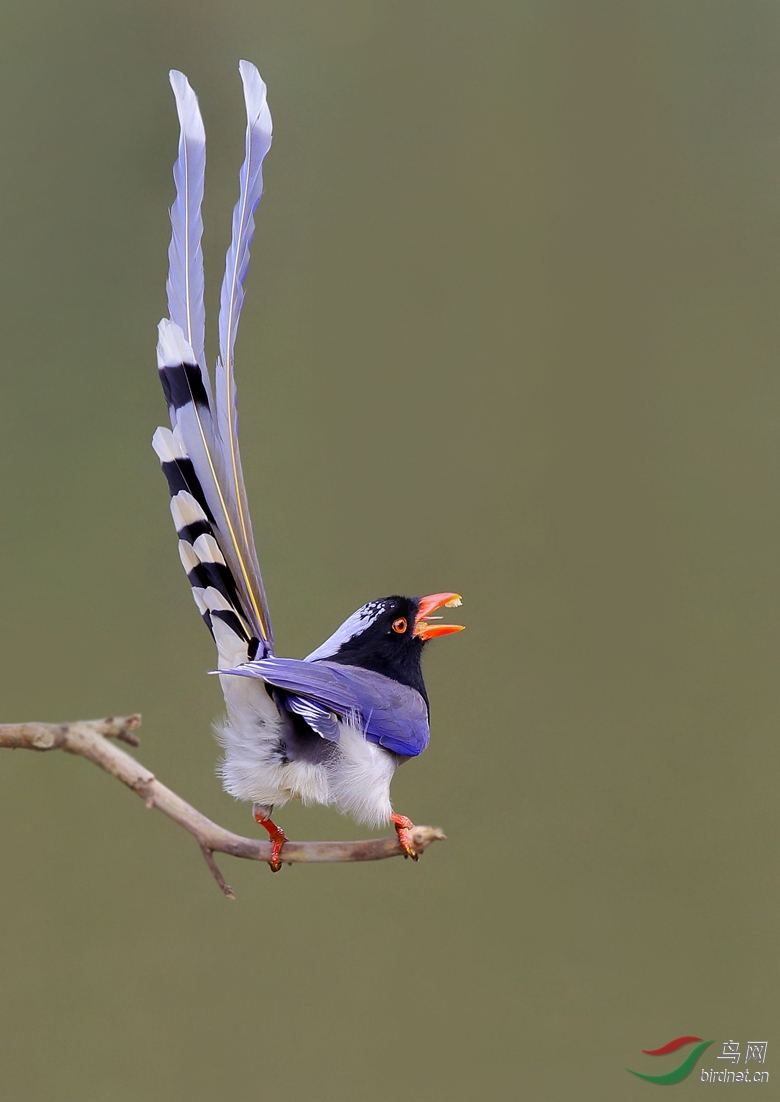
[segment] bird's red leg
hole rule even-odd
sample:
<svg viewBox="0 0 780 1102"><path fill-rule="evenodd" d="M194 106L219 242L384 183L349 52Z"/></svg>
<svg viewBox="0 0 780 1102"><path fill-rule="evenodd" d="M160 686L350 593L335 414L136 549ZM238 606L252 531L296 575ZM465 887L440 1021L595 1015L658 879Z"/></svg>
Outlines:
<svg viewBox="0 0 780 1102"><path fill-rule="evenodd" d="M390 820L394 825L399 841L407 856L416 861L420 858L411 842L409 832L414 829L414 825L408 817L397 814L392 814Z"/></svg>
<svg viewBox="0 0 780 1102"><path fill-rule="evenodd" d="M283 844L288 840L283 830L274 824L269 815L267 809L255 803L253 810L255 821L266 829L272 842L272 852L270 864L272 872L277 872L282 868L281 852Z"/></svg>

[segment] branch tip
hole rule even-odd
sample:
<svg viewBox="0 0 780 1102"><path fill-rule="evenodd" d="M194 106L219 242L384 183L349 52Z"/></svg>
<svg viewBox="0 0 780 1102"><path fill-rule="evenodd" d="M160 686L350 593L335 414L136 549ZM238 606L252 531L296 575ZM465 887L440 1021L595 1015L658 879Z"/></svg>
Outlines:
<svg viewBox="0 0 780 1102"><path fill-rule="evenodd" d="M213 856L213 851L201 843L200 848L205 861L214 878L225 896L231 900L236 898L231 888L222 875Z"/></svg>

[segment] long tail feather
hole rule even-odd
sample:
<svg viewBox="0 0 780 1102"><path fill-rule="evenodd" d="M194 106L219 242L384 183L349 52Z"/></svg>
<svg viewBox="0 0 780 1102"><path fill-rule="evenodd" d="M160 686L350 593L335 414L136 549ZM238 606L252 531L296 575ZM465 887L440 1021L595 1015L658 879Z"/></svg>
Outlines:
<svg viewBox="0 0 780 1102"><path fill-rule="evenodd" d="M219 329L221 357L216 366L216 423L226 469L226 488L241 545L241 552L250 566L255 586L251 597L265 639L270 639L270 617L256 554L243 477L239 446L234 365L234 349L239 319L244 297L243 281L249 264L249 251L254 231L254 212L263 191L262 162L271 146L272 122L266 99L266 87L254 65L241 60L239 70L243 84L247 118L245 159L239 177L239 199L233 212L232 240L226 256L226 268L221 291Z"/></svg>
<svg viewBox="0 0 780 1102"><path fill-rule="evenodd" d="M203 257L201 243L203 227L201 213L204 186L206 153L205 132L196 96L183 73L173 70L168 74L176 102L180 126L178 154L174 167L176 198L170 212L172 233L169 249L169 273L166 287L170 318L180 327L193 351L203 374L206 391L211 394L205 356L205 318Z"/></svg>
<svg viewBox="0 0 780 1102"><path fill-rule="evenodd" d="M263 641L262 652L269 653L272 649L270 639L263 631L252 602L251 568L242 554L234 520L223 490L222 457L213 440L210 409L194 354L179 327L165 318L159 325L158 367L164 392L168 401L173 431L158 429L152 442L162 464L176 508L174 518L180 538L192 546L200 564L209 564L194 575L192 563L184 565L194 589L212 588L221 592L245 627L247 623L251 629L244 632L247 642L253 637Z"/></svg>
<svg viewBox="0 0 780 1102"><path fill-rule="evenodd" d="M243 282L248 268L250 256L249 251L254 232L254 212L263 192L262 163L270 148L272 139L272 121L266 98L266 86L255 66L247 61L240 61L239 70L243 84L247 121L245 148L245 159L239 175L240 193L233 215L231 244L226 255L226 266L220 299L219 336L221 359L228 382L232 379L234 346L244 297ZM218 405L223 404L222 415L229 418L234 407L233 396L228 392L219 396Z"/></svg>
<svg viewBox="0 0 780 1102"><path fill-rule="evenodd" d="M209 629L221 645L222 641L215 629L215 622L219 621L230 633L227 646L220 645L220 652L250 654L258 649L258 640L252 638L233 576L222 555L217 537L214 517L178 429L158 428L153 438L153 445L167 479L171 496L171 512L179 539L179 554L192 588L194 600Z"/></svg>
<svg viewBox="0 0 780 1102"><path fill-rule="evenodd" d="M233 239L227 262L234 253L234 292L223 292L230 299L228 338L223 338L222 310L220 317L220 338L229 353L227 372L218 364L217 385L226 379L227 402L218 396L215 408L204 352L205 328L201 207L205 169L205 134L196 97L185 76L173 70L170 75L180 122L180 142L174 172L177 194L171 213L172 231L167 288L171 321L163 320L159 325L158 368L169 408L173 434L155 436L155 443L174 496L185 490L203 513L208 528L196 533L182 554L200 608L204 593L215 594L230 607L205 607L210 628L216 611L222 636L228 611L235 614L240 633L256 652L273 653L273 641L270 616L252 535L238 449L232 357L253 228L252 213L263 189L258 167L270 144L270 116L265 101L265 87L255 67L244 61L240 64L248 116L247 157L241 176L240 214L234 214ZM169 445L176 448L176 463L162 457ZM258 146L260 132L268 134L264 145ZM222 419L221 432L214 422Z"/></svg>

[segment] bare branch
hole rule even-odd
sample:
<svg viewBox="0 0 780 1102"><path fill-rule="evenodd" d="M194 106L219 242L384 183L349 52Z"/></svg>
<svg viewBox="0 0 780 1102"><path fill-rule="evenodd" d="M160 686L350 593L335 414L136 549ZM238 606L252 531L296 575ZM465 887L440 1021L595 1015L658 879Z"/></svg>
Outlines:
<svg viewBox="0 0 780 1102"><path fill-rule="evenodd" d="M234 899L235 897L231 888L225 880L214 859L212 851L201 844L201 851L208 867L220 888L228 899Z"/></svg>
<svg viewBox="0 0 780 1102"><path fill-rule="evenodd" d="M140 715L56 724L36 723L0 724L0 748L25 749L44 751L59 749L84 757L108 772L134 791L145 801L147 808L157 808L195 837L211 872L221 889L228 898L234 898L213 857L214 852L264 862L271 862L271 842L237 835L217 825L156 779L154 775L123 750L108 740L117 739L137 747L140 743L135 732L141 721ZM370 861L405 855L397 836L350 842L286 842L281 852L284 863L310 863ZM445 835L438 827L416 826L410 833L413 847L419 855L434 841L444 839Z"/></svg>

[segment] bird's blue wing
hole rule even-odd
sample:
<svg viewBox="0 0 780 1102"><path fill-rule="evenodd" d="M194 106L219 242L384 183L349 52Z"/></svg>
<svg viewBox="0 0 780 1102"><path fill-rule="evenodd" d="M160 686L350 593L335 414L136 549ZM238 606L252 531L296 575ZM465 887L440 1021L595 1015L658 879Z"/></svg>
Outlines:
<svg viewBox="0 0 780 1102"><path fill-rule="evenodd" d="M367 739L404 756L416 756L424 750L429 740L428 716L425 701L417 691L380 674L357 667L322 661L314 662L271 657L249 662L219 673L259 678L301 699L313 701L341 718L355 722L362 728Z"/></svg>
<svg viewBox="0 0 780 1102"><path fill-rule="evenodd" d="M338 741L339 735L339 724L337 716L327 707L310 698L291 693L283 692L282 694L284 707L301 716L309 726L319 735L328 741Z"/></svg>

